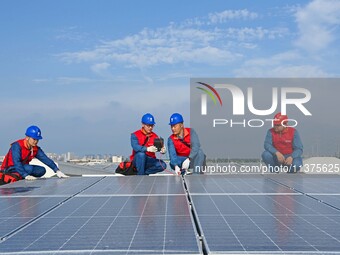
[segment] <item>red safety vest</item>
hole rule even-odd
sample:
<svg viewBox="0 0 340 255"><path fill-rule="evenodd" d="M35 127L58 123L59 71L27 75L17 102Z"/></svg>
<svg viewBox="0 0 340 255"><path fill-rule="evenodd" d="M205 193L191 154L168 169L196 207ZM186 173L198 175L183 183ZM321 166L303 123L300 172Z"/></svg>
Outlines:
<svg viewBox="0 0 340 255"><path fill-rule="evenodd" d="M154 139L158 137L153 131L151 134L147 135L143 133L142 129L136 131L132 134L135 134L138 140L139 145L147 147L154 145ZM156 154L152 152L145 152L147 156L154 158L156 158ZM133 150L132 149L132 154L130 157L131 162L134 158L134 155L137 153Z"/></svg>
<svg viewBox="0 0 340 255"><path fill-rule="evenodd" d="M280 152L285 155L288 154L292 154L293 152L293 141L294 137L295 129L291 127L286 127L283 132L279 133L275 133L274 128L271 129L273 146Z"/></svg>
<svg viewBox="0 0 340 255"><path fill-rule="evenodd" d="M180 156L188 157L190 153L191 149L191 145L190 140L191 142L190 135L190 128L185 128L184 131L184 137L183 139L179 139L178 137L173 134L169 138L173 141L176 152L177 155Z"/></svg>
<svg viewBox="0 0 340 255"><path fill-rule="evenodd" d="M21 148L21 163L24 165L29 163L37 154L39 147L37 146L35 146L31 149L27 149L25 146L25 139L22 139L15 142L18 143ZM3 162L1 166L1 170L7 169L8 168L14 166L12 151L11 148L5 157ZM11 145L14 144L13 142Z"/></svg>

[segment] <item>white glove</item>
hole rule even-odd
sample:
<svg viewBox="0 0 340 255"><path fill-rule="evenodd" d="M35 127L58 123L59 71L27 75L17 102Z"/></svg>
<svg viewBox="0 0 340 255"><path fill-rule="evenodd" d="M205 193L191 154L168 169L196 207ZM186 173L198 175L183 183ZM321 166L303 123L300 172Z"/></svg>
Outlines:
<svg viewBox="0 0 340 255"><path fill-rule="evenodd" d="M57 170L56 174L58 178L67 178L70 177L64 174L64 173L59 170Z"/></svg>
<svg viewBox="0 0 340 255"><path fill-rule="evenodd" d="M157 152L157 146L156 148L153 144L152 146L147 147L147 151L149 152L153 152L153 153Z"/></svg>
<svg viewBox="0 0 340 255"><path fill-rule="evenodd" d="M161 149L160 153L165 154L166 152L166 147L164 145Z"/></svg>
<svg viewBox="0 0 340 255"><path fill-rule="evenodd" d="M176 176L177 175L181 175L181 170L176 164L175 169Z"/></svg>
<svg viewBox="0 0 340 255"><path fill-rule="evenodd" d="M188 157L182 164L182 169L184 170L188 170L190 165L190 160Z"/></svg>
<svg viewBox="0 0 340 255"><path fill-rule="evenodd" d="M37 179L38 178L30 175L27 175L25 178L25 180L32 181Z"/></svg>

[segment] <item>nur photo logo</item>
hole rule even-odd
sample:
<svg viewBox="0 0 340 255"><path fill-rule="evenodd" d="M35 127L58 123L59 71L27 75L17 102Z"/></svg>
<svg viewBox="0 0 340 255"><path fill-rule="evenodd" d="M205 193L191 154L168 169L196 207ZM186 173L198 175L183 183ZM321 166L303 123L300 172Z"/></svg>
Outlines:
<svg viewBox="0 0 340 255"><path fill-rule="evenodd" d="M310 90L305 87L309 84L304 82L306 80L273 78L269 79L264 78L252 79L235 79L222 79L200 80L192 81L193 90L191 92L195 102L192 106L197 117L206 123L210 122L212 127L224 126L237 127L245 127L258 128L262 127L267 123L273 126L273 119L271 115L280 111L284 115L289 115L301 117L311 117L310 104L312 96ZM294 119L289 119L289 126L294 127L298 125L298 121Z"/></svg>
<svg viewBox="0 0 340 255"><path fill-rule="evenodd" d="M308 89L296 87L283 87L279 88L275 87L267 89L272 91L271 98L271 104L270 108L266 109L257 109L254 105L254 101L253 88L249 86L246 91L246 95L239 87L233 84L218 84L210 85L206 83L200 82L196 82L198 83L208 88L208 89L197 87L196 88L201 90L206 93L201 95L201 115L207 115L207 96L208 94L216 106L217 102L215 96L222 107L222 100L220 95L216 89L218 89L223 92L231 93L232 97L232 111L233 115L245 115L245 106L247 106L250 113L259 116L267 116L274 113L280 106L282 114L287 114L287 105L293 105L299 109L305 116L312 116L311 112L303 105L310 101L311 97L311 93ZM247 104L244 104L246 100Z"/></svg>

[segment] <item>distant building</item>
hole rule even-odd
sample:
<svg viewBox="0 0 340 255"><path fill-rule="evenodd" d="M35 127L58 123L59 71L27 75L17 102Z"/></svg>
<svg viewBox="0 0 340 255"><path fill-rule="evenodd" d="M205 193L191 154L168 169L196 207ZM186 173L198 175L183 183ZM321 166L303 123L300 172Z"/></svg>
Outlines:
<svg viewBox="0 0 340 255"><path fill-rule="evenodd" d="M71 152L67 152L66 157L66 161L71 161L69 160L75 159L74 154Z"/></svg>
<svg viewBox="0 0 340 255"><path fill-rule="evenodd" d="M59 157L61 156L55 153L46 153L46 155L50 158L54 160L60 160L61 157Z"/></svg>
<svg viewBox="0 0 340 255"><path fill-rule="evenodd" d="M112 155L112 162L115 163L119 163L123 161L123 157L121 156L114 155L113 157Z"/></svg>

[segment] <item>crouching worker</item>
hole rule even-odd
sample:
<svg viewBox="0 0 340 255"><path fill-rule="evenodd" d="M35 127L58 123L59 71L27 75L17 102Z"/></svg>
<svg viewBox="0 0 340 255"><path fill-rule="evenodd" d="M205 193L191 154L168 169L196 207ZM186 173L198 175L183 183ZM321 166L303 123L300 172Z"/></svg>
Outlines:
<svg viewBox="0 0 340 255"><path fill-rule="evenodd" d="M281 113L277 113L274 117L273 123L274 127L268 130L267 133L264 144L265 151L262 154L262 158L264 162L268 168L268 172L286 172L291 173L298 172L302 166L303 163L302 160L303 147L298 131L292 127L287 126L288 120L287 115L281 115Z"/></svg>
<svg viewBox="0 0 340 255"><path fill-rule="evenodd" d="M153 115L149 113L143 115L141 120L142 124L142 128L138 130L131 134L131 145L133 150L130 159L133 163L137 170L137 175L145 175L157 173L162 171L166 169L166 163L161 160L156 158L156 154L155 154L158 150L154 143L155 138L158 138L157 134L154 133L153 130L155 123ZM166 149L164 144L159 153L166 154Z"/></svg>
<svg viewBox="0 0 340 255"><path fill-rule="evenodd" d="M168 138L168 146L170 161L170 166L178 175L186 173L189 168L193 168L194 173L199 173L203 174L203 170L205 166L205 160L206 156L201 148L198 136L194 129L190 128L185 128L183 123L184 121L182 115L178 113L171 114L170 121L171 129L173 134Z"/></svg>
<svg viewBox="0 0 340 255"><path fill-rule="evenodd" d="M9 151L5 157L1 166L1 171L6 174L19 177L10 181L12 182L23 179L30 180L34 180L44 175L46 171L45 167L34 165L29 165L29 162L34 158L36 158L54 170L59 178L64 178L69 177L61 172L58 168L54 161L47 157L47 156L39 146L37 146L38 142L42 139L41 130L36 126L31 126L27 128L26 133L25 132L26 137L11 144Z"/></svg>

